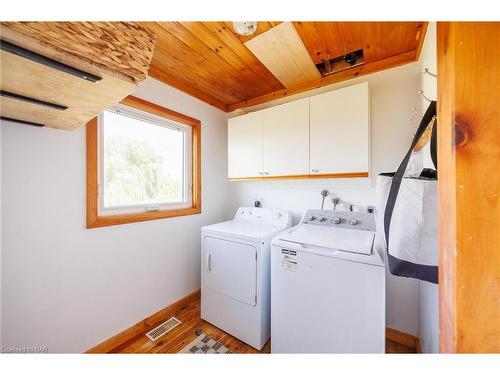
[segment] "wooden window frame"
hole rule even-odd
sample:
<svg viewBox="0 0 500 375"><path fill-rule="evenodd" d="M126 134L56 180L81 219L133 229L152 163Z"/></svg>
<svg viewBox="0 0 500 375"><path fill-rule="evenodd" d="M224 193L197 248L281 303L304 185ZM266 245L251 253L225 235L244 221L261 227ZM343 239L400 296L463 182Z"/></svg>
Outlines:
<svg viewBox="0 0 500 375"><path fill-rule="evenodd" d="M192 198L190 207L169 209L153 212L128 213L124 214L106 215L99 215L98 206L98 124L97 116L87 123L86 128L86 150L87 188L86 192L87 208L87 215L86 224L87 228L95 228L174 217L197 214L201 213L201 121L188 116L133 96L128 96L120 102L121 104L178 122L191 127L191 196Z"/></svg>

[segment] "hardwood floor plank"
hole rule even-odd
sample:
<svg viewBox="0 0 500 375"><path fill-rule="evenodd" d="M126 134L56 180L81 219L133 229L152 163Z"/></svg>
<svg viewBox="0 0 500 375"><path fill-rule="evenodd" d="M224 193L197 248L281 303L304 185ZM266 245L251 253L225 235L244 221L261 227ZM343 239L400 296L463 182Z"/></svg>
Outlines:
<svg viewBox="0 0 500 375"><path fill-rule="evenodd" d="M200 321L200 313L199 306L194 306L186 315L181 318L183 323L170 332L163 336L150 352L153 353L159 353L166 350L167 351L182 339L187 334L196 330L196 326Z"/></svg>
<svg viewBox="0 0 500 375"><path fill-rule="evenodd" d="M183 323L154 342L148 339L144 334L153 327L149 327L130 340L112 350L111 353L140 353L147 354L168 353L170 354L177 353L197 337L196 332L200 330L229 349L231 352L239 354L267 354L271 352L271 339L266 343L263 348L259 351L234 337L213 325L201 319L200 312L200 299L193 299L187 304L177 309L172 315L177 318ZM394 341L386 339L386 353L416 353L415 349Z"/></svg>
<svg viewBox="0 0 500 375"><path fill-rule="evenodd" d="M393 341L388 339L386 339L386 353L389 354L401 354L416 353L415 349L413 349L407 346Z"/></svg>
<svg viewBox="0 0 500 375"><path fill-rule="evenodd" d="M181 321L181 324L166 334L155 341L152 341L143 334L133 343L132 343L125 348L127 353L153 353L160 352L165 347L171 345L176 342L177 336L186 330L193 328L190 323L195 319L199 319L199 304L190 304L174 314L175 317Z"/></svg>
<svg viewBox="0 0 500 375"><path fill-rule="evenodd" d="M141 353L150 350L167 336L173 333L183 325L182 324L174 329L158 340L154 342L150 340L145 335L147 332L171 317L174 316L182 322L184 322L188 318L189 314L195 315L199 315L199 297L198 299L194 299L187 304L179 308L166 317L162 321L158 321L154 326L150 326L137 333L135 337L112 350L113 353L125 352L128 353Z"/></svg>

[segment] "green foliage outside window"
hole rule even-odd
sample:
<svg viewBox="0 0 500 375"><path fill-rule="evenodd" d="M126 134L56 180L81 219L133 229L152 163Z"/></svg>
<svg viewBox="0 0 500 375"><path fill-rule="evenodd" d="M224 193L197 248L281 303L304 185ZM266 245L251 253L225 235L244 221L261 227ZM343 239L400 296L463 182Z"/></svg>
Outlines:
<svg viewBox="0 0 500 375"><path fill-rule="evenodd" d="M154 148L143 142L118 137L106 139L104 150L104 207L120 206L137 204L165 202L178 202L183 200L181 180L165 173L161 156Z"/></svg>

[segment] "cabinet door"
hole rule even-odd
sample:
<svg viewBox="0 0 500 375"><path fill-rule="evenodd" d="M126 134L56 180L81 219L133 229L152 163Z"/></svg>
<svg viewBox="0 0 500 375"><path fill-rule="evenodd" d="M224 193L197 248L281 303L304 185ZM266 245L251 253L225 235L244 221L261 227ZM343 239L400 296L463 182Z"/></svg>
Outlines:
<svg viewBox="0 0 500 375"><path fill-rule="evenodd" d="M345 88L318 95L310 98L310 174L325 174L359 172L369 172L369 90L367 82Z"/></svg>
<svg viewBox="0 0 500 375"><path fill-rule="evenodd" d="M263 166L262 158L263 142L262 117L261 112L256 112L230 119L228 121L228 178L258 177L262 176Z"/></svg>
<svg viewBox="0 0 500 375"><path fill-rule="evenodd" d="M309 98L305 98L300 100L270 108L262 111L264 135L263 139L264 145L263 159L264 171L265 176L279 176L300 175L309 174Z"/></svg>

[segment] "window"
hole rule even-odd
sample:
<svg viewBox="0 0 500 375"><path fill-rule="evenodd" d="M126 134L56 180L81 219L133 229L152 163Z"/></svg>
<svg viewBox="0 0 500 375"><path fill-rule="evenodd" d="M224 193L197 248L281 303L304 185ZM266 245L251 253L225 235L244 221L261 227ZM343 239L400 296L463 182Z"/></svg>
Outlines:
<svg viewBox="0 0 500 375"><path fill-rule="evenodd" d="M200 121L134 97L127 97L118 105L104 112L87 124L87 227L90 228L200 213L201 209L200 184Z"/></svg>
<svg viewBox="0 0 500 375"><path fill-rule="evenodd" d="M190 127L176 123L168 122L161 118L147 116L143 113L132 110L125 106L120 105L101 114L98 119L99 135L99 212L105 214L125 210L155 210L165 206L185 207L190 205L190 182L189 169Z"/></svg>

